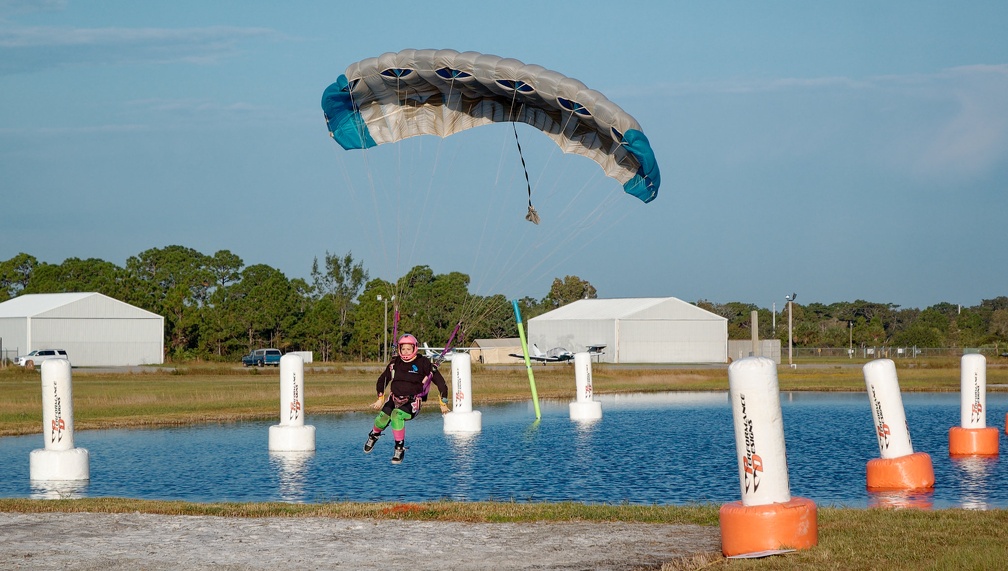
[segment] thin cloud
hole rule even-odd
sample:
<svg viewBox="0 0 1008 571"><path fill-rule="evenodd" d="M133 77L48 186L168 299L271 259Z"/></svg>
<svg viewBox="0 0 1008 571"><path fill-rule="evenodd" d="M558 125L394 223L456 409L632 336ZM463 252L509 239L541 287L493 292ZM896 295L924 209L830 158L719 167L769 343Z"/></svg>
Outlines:
<svg viewBox="0 0 1008 571"><path fill-rule="evenodd" d="M27 27L0 29L0 75L34 72L56 68L84 66L184 63L211 64L233 56L239 53L243 42L266 39L279 39L282 35L270 29L218 26L214 27L174 29L156 28L91 28Z"/></svg>
<svg viewBox="0 0 1008 571"><path fill-rule="evenodd" d="M759 109L762 117L779 117L779 131L765 135L779 137L771 145L761 138L751 146L741 146L765 154L767 147L786 152L815 147L811 142L840 149L846 147L852 156L860 147L870 162L882 162L890 169L914 178L960 180L983 175L1008 163L1008 77L1008 64L977 64L947 68L931 73L877 75L860 78L842 77L746 79L698 82L683 82L632 86L607 92L612 99L661 97L667 102L670 97L722 96L721 105L733 105L731 97L737 97L737 103ZM797 107L803 110L801 123L793 121L792 114ZM751 140L754 134L740 131L738 141Z"/></svg>
<svg viewBox="0 0 1008 571"><path fill-rule="evenodd" d="M1008 65L977 65L950 69L940 76L936 90L949 102L953 112L941 118L931 131L931 136L921 142L912 164L914 171L921 177L942 176L973 176L982 174L999 164L1008 163L1008 118L1003 111L1008 108Z"/></svg>
<svg viewBox="0 0 1008 571"><path fill-rule="evenodd" d="M0 0L0 22L5 21L7 17L14 15L45 12L56 12L64 10L67 4L66 0Z"/></svg>
<svg viewBox="0 0 1008 571"><path fill-rule="evenodd" d="M243 102L235 102L226 104L209 100L195 99L144 99L130 102L128 106L146 111L152 111L190 115L213 114L236 114L259 113L266 111L265 107Z"/></svg>
<svg viewBox="0 0 1008 571"><path fill-rule="evenodd" d="M148 125L136 124L105 124L103 125L93 125L74 127L62 127L0 128L0 137L5 136L52 136L83 135L113 133L124 133L145 131L149 129Z"/></svg>

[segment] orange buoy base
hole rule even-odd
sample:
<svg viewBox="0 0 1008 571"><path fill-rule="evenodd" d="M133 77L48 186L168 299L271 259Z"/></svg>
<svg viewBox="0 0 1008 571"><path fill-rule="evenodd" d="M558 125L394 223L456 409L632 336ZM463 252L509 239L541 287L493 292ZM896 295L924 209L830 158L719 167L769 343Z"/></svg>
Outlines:
<svg viewBox="0 0 1008 571"><path fill-rule="evenodd" d="M765 505L745 506L740 502L734 502L722 505L719 512L722 552L727 557L786 548L803 549L817 545L818 535L816 504L812 500L805 498L793 497L790 501Z"/></svg>
<svg viewBox="0 0 1008 571"><path fill-rule="evenodd" d="M870 460L867 464L866 476L867 490L904 490L933 488L935 481L933 465L930 457L927 453L917 452L904 456L890 459L878 458Z"/></svg>
<svg viewBox="0 0 1008 571"><path fill-rule="evenodd" d="M949 456L998 456L999 432L995 427L977 428L952 427L949 432Z"/></svg>

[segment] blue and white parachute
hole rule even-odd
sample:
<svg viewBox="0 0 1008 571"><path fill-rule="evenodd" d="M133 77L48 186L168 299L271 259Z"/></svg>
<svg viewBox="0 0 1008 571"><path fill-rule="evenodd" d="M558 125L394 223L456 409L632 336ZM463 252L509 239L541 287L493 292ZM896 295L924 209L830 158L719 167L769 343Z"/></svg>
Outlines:
<svg viewBox="0 0 1008 571"><path fill-rule="evenodd" d="M637 121L598 91L589 89L581 82L537 65L528 65L516 60L472 52L407 49L354 63L324 92L321 103L331 136L345 149L363 149L424 134L445 137L474 127L501 122L522 122L538 129L555 141L564 152L582 155L598 163L608 176L620 182L626 192L648 203L656 198L660 182L659 169L649 142Z"/></svg>

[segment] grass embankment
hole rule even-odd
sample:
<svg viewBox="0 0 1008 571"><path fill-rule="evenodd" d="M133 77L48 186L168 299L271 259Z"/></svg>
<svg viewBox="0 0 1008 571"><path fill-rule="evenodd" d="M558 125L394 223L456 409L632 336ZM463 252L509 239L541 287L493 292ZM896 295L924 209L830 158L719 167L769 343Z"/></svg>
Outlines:
<svg viewBox="0 0 1008 571"><path fill-rule="evenodd" d="M856 570L861 569L1000 569L1008 559L1008 542L1004 542L1004 530L1008 525L1008 510L979 511L943 510L938 511L822 508L818 513L819 541L817 546L782 556L755 560L726 560L718 553L700 553L678 561L666 562L662 570L708 569L771 570L826 569ZM717 526L719 505L679 506L589 505L568 502L558 503L468 502L291 504L279 503L215 503L211 504L98 498L77 500L0 500L0 511L42 513L85 512L127 513L136 512L169 515L195 515L229 517L305 517L427 520L500 523L553 521L630 522Z"/></svg>

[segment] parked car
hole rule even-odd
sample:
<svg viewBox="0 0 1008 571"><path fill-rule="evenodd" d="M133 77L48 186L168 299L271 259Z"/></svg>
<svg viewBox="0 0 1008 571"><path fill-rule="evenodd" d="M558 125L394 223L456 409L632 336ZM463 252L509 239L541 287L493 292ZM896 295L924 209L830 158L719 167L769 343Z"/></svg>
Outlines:
<svg viewBox="0 0 1008 571"><path fill-rule="evenodd" d="M33 351L25 355L16 357L14 362L18 365L30 369L41 366L42 362L52 359L65 359L70 361L66 351L61 349L42 349Z"/></svg>
<svg viewBox="0 0 1008 571"><path fill-rule="evenodd" d="M261 367L266 365L279 366L280 360L283 354L277 349L268 348L264 349L257 349L242 357L242 362L244 366L257 366Z"/></svg>

